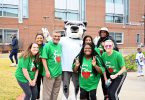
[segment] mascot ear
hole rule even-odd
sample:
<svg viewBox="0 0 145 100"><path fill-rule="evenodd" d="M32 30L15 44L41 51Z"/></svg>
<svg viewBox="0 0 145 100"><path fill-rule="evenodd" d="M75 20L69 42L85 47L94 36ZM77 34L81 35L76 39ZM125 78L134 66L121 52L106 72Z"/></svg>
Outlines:
<svg viewBox="0 0 145 100"><path fill-rule="evenodd" d="M64 21L65 25L68 21Z"/></svg>
<svg viewBox="0 0 145 100"><path fill-rule="evenodd" d="M85 26L87 26L87 22L83 22Z"/></svg>

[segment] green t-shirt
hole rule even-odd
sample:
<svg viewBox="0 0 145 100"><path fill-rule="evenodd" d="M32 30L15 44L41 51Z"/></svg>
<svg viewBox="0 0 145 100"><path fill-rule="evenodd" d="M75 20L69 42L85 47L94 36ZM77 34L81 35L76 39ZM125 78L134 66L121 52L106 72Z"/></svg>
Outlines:
<svg viewBox="0 0 145 100"><path fill-rule="evenodd" d="M41 60L38 64L39 72L40 75L43 75L44 67L42 62ZM43 45L39 47L39 54L41 57L43 49L44 45Z"/></svg>
<svg viewBox="0 0 145 100"><path fill-rule="evenodd" d="M95 50L99 55L101 57L100 49L96 47L95 46Z"/></svg>
<svg viewBox="0 0 145 100"><path fill-rule="evenodd" d="M98 73L99 74L94 74L92 68L93 68L92 63L92 58L88 59L87 60L84 56L83 59L83 60L81 68L81 72L79 74L79 81L80 87L87 91L90 91L96 89L98 85L100 78L100 74ZM99 61L98 62L98 65L101 69L103 74L104 70L104 69ZM74 68L74 65L73 66Z"/></svg>
<svg viewBox="0 0 145 100"><path fill-rule="evenodd" d="M43 49L43 51L41 57L41 58L45 58L47 62L48 69L50 72L51 77L54 78L60 76L62 74L61 59L62 52L62 48L60 44L56 44L58 45L54 44L52 41L48 41L50 42L46 43ZM45 76L45 70L43 73L43 76Z"/></svg>
<svg viewBox="0 0 145 100"><path fill-rule="evenodd" d="M33 80L35 78L36 68L34 65L33 61L31 60L35 58L34 57L32 58L28 57L24 59L23 57L20 57L18 61L18 66L15 73L15 76L17 79L18 80L21 82L25 82L24 83L28 82L28 81L25 77L23 73L22 68L26 68L29 74L31 80Z"/></svg>
<svg viewBox="0 0 145 100"><path fill-rule="evenodd" d="M113 53L110 55L108 55L105 51L102 55L102 58L104 62L109 73L114 75L115 74L119 72L124 65L125 67L125 62L123 57L121 53L117 51L113 50Z"/></svg>
<svg viewBox="0 0 145 100"><path fill-rule="evenodd" d="M98 48L97 49L95 48L96 51L101 55L102 55L104 51L104 47L100 44Z"/></svg>

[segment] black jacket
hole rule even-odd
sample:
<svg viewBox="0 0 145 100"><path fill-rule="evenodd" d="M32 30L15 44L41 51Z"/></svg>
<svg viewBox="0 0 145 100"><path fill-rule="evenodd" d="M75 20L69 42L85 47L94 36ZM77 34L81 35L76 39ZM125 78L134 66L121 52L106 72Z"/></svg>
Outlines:
<svg viewBox="0 0 145 100"><path fill-rule="evenodd" d="M114 50L119 51L118 46L117 48L117 43L115 41L111 36L106 36L108 37L102 38L99 39L97 44L96 47L99 47L101 43L106 41L107 40L112 40L114 44ZM104 49L104 51L105 51L105 50Z"/></svg>
<svg viewBox="0 0 145 100"><path fill-rule="evenodd" d="M12 40L12 45L11 43L12 49L19 49L18 44L18 39L15 37L13 37Z"/></svg>

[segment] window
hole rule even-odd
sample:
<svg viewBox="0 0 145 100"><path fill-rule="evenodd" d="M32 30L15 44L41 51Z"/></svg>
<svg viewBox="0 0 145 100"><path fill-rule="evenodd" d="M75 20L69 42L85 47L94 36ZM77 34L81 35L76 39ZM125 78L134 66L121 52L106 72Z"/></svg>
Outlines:
<svg viewBox="0 0 145 100"><path fill-rule="evenodd" d="M21 0L15 0L15 2L14 2L11 0L0 0L0 16L5 17L12 17L17 18L18 17L19 9L19 1ZM22 5L21 5L23 9L22 13L23 11L23 18L28 18L28 0L22 0Z"/></svg>
<svg viewBox="0 0 145 100"><path fill-rule="evenodd" d="M55 17L57 18L61 18L63 20L72 20L85 21L85 0L61 0L61 3L60 0L55 0Z"/></svg>
<svg viewBox="0 0 145 100"><path fill-rule="evenodd" d="M136 39L136 43L139 44L141 43L141 39L140 34L137 34Z"/></svg>
<svg viewBox="0 0 145 100"><path fill-rule="evenodd" d="M128 9L129 5L129 1L127 0L106 0L106 14L105 18L106 22L117 23L128 23L128 16L129 12L128 14L129 7Z"/></svg>
<svg viewBox="0 0 145 100"><path fill-rule="evenodd" d="M3 4L3 16L14 17L18 17L18 6L16 5L11 5Z"/></svg>
<svg viewBox="0 0 145 100"><path fill-rule="evenodd" d="M112 32L108 33L111 35L109 36L112 36L114 40L115 40L117 44L122 44L123 42L123 33Z"/></svg>
<svg viewBox="0 0 145 100"><path fill-rule="evenodd" d="M11 39L12 41L11 36L13 34L17 34L18 37L18 30L10 29L0 29L0 44L11 43Z"/></svg>

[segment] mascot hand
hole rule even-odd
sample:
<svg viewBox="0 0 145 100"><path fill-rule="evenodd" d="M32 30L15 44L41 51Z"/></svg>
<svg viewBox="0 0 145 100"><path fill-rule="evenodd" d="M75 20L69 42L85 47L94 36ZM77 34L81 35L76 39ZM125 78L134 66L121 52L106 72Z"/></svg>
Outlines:
<svg viewBox="0 0 145 100"><path fill-rule="evenodd" d="M47 41L51 40L53 38L49 35L51 34L49 33L47 28L42 28L42 30L44 37Z"/></svg>

